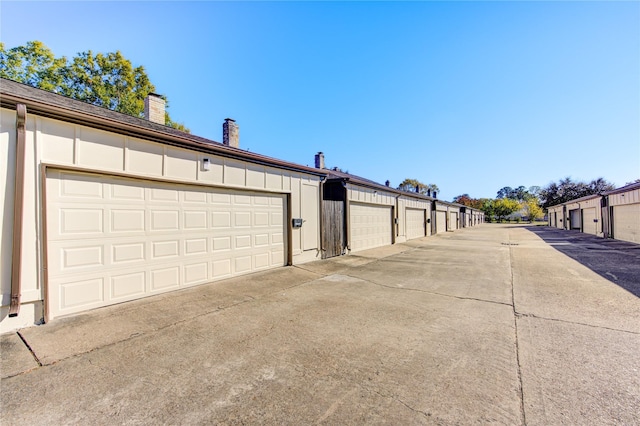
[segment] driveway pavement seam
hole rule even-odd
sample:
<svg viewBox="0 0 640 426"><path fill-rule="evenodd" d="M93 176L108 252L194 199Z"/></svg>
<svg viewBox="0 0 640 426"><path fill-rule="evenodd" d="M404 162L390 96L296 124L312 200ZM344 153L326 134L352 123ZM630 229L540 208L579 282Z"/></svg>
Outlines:
<svg viewBox="0 0 640 426"><path fill-rule="evenodd" d="M513 264L513 247L511 244L511 239L509 234L509 268L511 291L513 315L515 340L516 357L517 373L519 388L521 418L523 426L527 425L524 397L524 389L522 377L522 370L520 356L520 349L518 333L518 326L517 319L518 317L515 302L514 277Z"/></svg>

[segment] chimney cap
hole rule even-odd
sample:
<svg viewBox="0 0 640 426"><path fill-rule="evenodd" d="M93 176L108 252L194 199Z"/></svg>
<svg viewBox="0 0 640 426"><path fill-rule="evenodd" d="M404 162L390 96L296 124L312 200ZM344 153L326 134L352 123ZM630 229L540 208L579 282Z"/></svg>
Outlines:
<svg viewBox="0 0 640 426"><path fill-rule="evenodd" d="M234 122L237 120L230 118L225 118L225 121L229 121Z"/></svg>

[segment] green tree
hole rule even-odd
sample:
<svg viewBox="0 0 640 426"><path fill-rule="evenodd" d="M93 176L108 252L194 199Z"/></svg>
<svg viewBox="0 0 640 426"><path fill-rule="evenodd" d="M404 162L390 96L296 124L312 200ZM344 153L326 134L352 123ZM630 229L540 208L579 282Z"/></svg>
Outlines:
<svg viewBox="0 0 640 426"><path fill-rule="evenodd" d="M569 201L575 199L590 195L600 194L600 193L615 189L615 186L602 178L595 179L588 183L577 181L573 181L569 176L556 182L552 182L540 190L540 196L541 206L545 209L551 206Z"/></svg>
<svg viewBox="0 0 640 426"><path fill-rule="evenodd" d="M416 186L420 194L426 194L430 190L432 194L434 191L438 192L439 190L438 186L434 184L425 184L416 179L410 179L408 178L403 180L397 188L397 189L410 192L416 192Z"/></svg>
<svg viewBox="0 0 640 426"><path fill-rule="evenodd" d="M525 201L524 206L528 216L530 222L532 223L536 220L542 218L544 215L543 209L541 207L537 198L530 198L529 200Z"/></svg>
<svg viewBox="0 0 640 426"><path fill-rule="evenodd" d="M508 198L499 198L493 201L493 212L499 221L501 221L511 214L521 209L521 204L516 200Z"/></svg>
<svg viewBox="0 0 640 426"><path fill-rule="evenodd" d="M0 42L0 77L23 83L35 87L45 90L52 91L57 90L60 86L62 78L60 71L65 66L67 61L65 57L55 58L54 54L42 43L38 41L30 41L24 46L20 46L6 50L4 44Z"/></svg>
<svg viewBox="0 0 640 426"><path fill-rule="evenodd" d="M0 77L9 79L63 95L92 104L137 117L144 117L144 99L149 93L156 92L143 66L136 67L118 51L104 54L100 53L94 54L91 50L79 53L70 60L64 57L57 58L44 44L38 41L32 41L25 45L6 50L4 44L0 44ZM190 131L183 124L173 121L168 113L165 113L165 125L184 131Z"/></svg>

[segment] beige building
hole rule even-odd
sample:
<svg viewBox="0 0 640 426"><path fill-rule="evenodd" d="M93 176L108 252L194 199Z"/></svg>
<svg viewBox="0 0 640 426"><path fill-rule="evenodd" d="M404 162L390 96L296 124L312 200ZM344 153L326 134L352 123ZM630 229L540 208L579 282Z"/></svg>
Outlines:
<svg viewBox="0 0 640 426"><path fill-rule="evenodd" d="M607 238L612 238L636 243L640 243L640 183L635 183L598 195L591 195L549 207L548 212L549 226L560 229L572 230Z"/></svg>
<svg viewBox="0 0 640 426"><path fill-rule="evenodd" d="M326 172L250 153L237 147L237 127L227 119L226 145L181 132L148 120L128 116L2 79L0 121L0 180L2 239L0 250L2 290L0 330L6 331L74 313L261 270L320 259L319 188Z"/></svg>
<svg viewBox="0 0 640 426"><path fill-rule="evenodd" d="M604 228L608 237L640 244L640 183L634 183L605 193L604 212L608 213L609 218L605 218Z"/></svg>

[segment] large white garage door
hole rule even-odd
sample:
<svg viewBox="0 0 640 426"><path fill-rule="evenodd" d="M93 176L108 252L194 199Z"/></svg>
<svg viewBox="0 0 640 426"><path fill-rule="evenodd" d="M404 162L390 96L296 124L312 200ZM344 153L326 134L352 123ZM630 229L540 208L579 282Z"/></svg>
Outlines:
<svg viewBox="0 0 640 426"><path fill-rule="evenodd" d="M582 232L594 235L597 235L597 232L599 224L598 222L594 222L596 219L596 208L588 208L582 210L582 214L583 230Z"/></svg>
<svg viewBox="0 0 640 426"><path fill-rule="evenodd" d="M613 238L636 243L640 243L640 204L631 204L627 205L613 206Z"/></svg>
<svg viewBox="0 0 640 426"><path fill-rule="evenodd" d="M350 203L351 251L357 251L392 244L392 208L388 206L373 205L354 203Z"/></svg>
<svg viewBox="0 0 640 426"><path fill-rule="evenodd" d="M407 208L406 213L407 239L413 239L423 237L425 236L425 209L419 209Z"/></svg>
<svg viewBox="0 0 640 426"><path fill-rule="evenodd" d="M446 232L446 218L447 212L443 211L436 211L436 232L438 233L442 233Z"/></svg>
<svg viewBox="0 0 640 426"><path fill-rule="evenodd" d="M48 305L50 318L108 305L250 272L284 265L286 256L284 218L285 200L283 195L228 190L50 170L47 174L47 207Z"/></svg>

